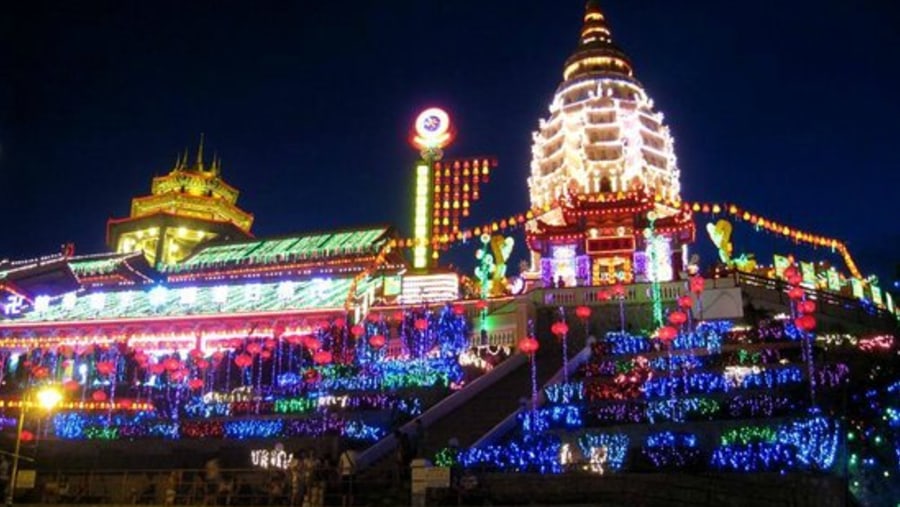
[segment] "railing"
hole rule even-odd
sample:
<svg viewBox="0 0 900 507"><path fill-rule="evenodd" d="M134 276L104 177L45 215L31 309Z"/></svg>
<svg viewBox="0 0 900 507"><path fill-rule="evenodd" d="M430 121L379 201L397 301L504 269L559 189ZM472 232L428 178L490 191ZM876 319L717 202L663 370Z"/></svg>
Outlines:
<svg viewBox="0 0 900 507"><path fill-rule="evenodd" d="M498 439L512 431L517 422L517 417L520 412L521 409L512 413L505 418L472 444L472 447L483 447L495 443ZM568 361L568 375L570 376L582 365L587 362L591 354L590 346L583 349ZM562 382L564 376L562 367L554 376L546 382L539 392L536 408L542 407L546 401L543 388L555 384Z"/></svg>
<svg viewBox="0 0 900 507"><path fill-rule="evenodd" d="M418 418L426 429L438 420L444 417L482 392L493 385L505 376L523 365L527 360L523 354L516 354L501 363L490 371L479 377L462 389L443 399L426 411ZM364 470L385 456L398 445L397 439L392 434L377 442L357 456L357 466L359 470ZM400 428L402 432L410 433L415 430L415 421L411 421Z"/></svg>
<svg viewBox="0 0 900 507"><path fill-rule="evenodd" d="M618 300L614 298L607 300L601 300L597 294L605 287L599 286L586 286L588 287L552 288L535 289L531 294L533 302L540 305L567 306L573 306L589 304L618 304ZM652 284L646 283L625 285L625 303L648 303L652 301L651 289ZM686 281L660 282L661 299L665 301L674 301L686 291Z"/></svg>

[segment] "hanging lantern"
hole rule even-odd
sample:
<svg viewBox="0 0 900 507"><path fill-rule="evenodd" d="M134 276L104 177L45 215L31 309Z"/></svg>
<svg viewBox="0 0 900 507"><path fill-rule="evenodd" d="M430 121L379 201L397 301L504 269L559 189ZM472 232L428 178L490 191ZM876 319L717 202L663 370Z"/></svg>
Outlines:
<svg viewBox="0 0 900 507"><path fill-rule="evenodd" d="M551 332L558 337L562 337L568 333L568 328L567 324L563 321L556 321L551 327Z"/></svg>
<svg viewBox="0 0 900 507"><path fill-rule="evenodd" d="M607 301L611 299L611 295L610 292L604 289L597 292L597 299L600 301Z"/></svg>
<svg viewBox="0 0 900 507"><path fill-rule="evenodd" d="M359 324L355 324L350 328L351 333L354 338L358 338L364 334L365 330L363 326Z"/></svg>
<svg viewBox="0 0 900 507"><path fill-rule="evenodd" d="M579 306L575 309L575 313L578 318L582 320L586 320L590 317L591 313L591 309L586 306Z"/></svg>
<svg viewBox="0 0 900 507"><path fill-rule="evenodd" d="M810 300L801 301L798 305L798 309L801 313L806 314L814 314L816 311L816 303Z"/></svg>
<svg viewBox="0 0 900 507"><path fill-rule="evenodd" d="M337 317L333 322L334 327L338 329L342 329L344 328L346 324L346 320L341 317Z"/></svg>
<svg viewBox="0 0 900 507"><path fill-rule="evenodd" d="M201 370L203 370L207 369L210 365L208 361L204 359L198 359L195 363L196 367Z"/></svg>
<svg viewBox="0 0 900 507"><path fill-rule="evenodd" d="M657 337L664 343L668 346L676 338L678 333L677 329L671 326L663 326L658 330Z"/></svg>
<svg viewBox="0 0 900 507"><path fill-rule="evenodd" d="M171 371L177 370L182 366L179 360L173 357L170 357L165 360L163 364L165 369Z"/></svg>
<svg viewBox="0 0 900 507"><path fill-rule="evenodd" d="M392 318L393 321L399 323L403 321L405 317L404 312L400 310L398 310L393 313Z"/></svg>
<svg viewBox="0 0 900 507"><path fill-rule="evenodd" d="M453 305L452 310L455 316L461 316L465 314L465 307L462 303L457 303Z"/></svg>
<svg viewBox="0 0 900 507"><path fill-rule="evenodd" d="M333 357L331 352L323 350L320 350L314 354L313 359L316 364L322 365L326 364L331 363Z"/></svg>
<svg viewBox="0 0 900 507"><path fill-rule="evenodd" d="M234 364L242 369L249 367L252 363L252 357L248 354L242 353L237 355L234 359Z"/></svg>
<svg viewBox="0 0 900 507"><path fill-rule="evenodd" d="M66 358L71 358L74 352L72 347L67 345L62 345L57 348L57 353L62 356Z"/></svg>
<svg viewBox="0 0 900 507"><path fill-rule="evenodd" d="M482 311L488 308L488 302L482 299L476 302L475 306L478 311Z"/></svg>
<svg viewBox="0 0 900 507"><path fill-rule="evenodd" d="M202 379L196 378L192 378L188 383L189 388L192 390L197 390L201 389L204 385L204 381Z"/></svg>
<svg viewBox="0 0 900 507"><path fill-rule="evenodd" d="M277 345L277 341L275 339L271 338L266 338L263 343L263 347L268 350L274 350Z"/></svg>
<svg viewBox="0 0 900 507"><path fill-rule="evenodd" d="M802 299L804 295L803 289L799 287L792 287L788 292L789 298L796 301Z"/></svg>
<svg viewBox="0 0 900 507"><path fill-rule="evenodd" d="M92 392L91 397L93 401L100 402L104 402L107 400L107 396L105 392L101 390L96 390Z"/></svg>
<svg viewBox="0 0 900 507"><path fill-rule="evenodd" d="M705 287L705 282L704 278L700 275L695 275L690 278L689 283L691 292L692 292L698 295L704 291Z"/></svg>
<svg viewBox="0 0 900 507"><path fill-rule="evenodd" d="M37 366L32 371L32 375L37 379L44 379L48 377L49 373L49 368L42 366Z"/></svg>
<svg viewBox="0 0 900 507"><path fill-rule="evenodd" d="M63 381L63 386L64 390L71 392L77 391L80 387L80 385L77 380L71 379L64 382Z"/></svg>
<svg viewBox="0 0 900 507"><path fill-rule="evenodd" d="M791 265L786 268L783 272L784 277L790 284L795 285L799 284L803 280L798 270L795 266Z"/></svg>
<svg viewBox="0 0 900 507"><path fill-rule="evenodd" d="M189 352L189 356L193 359L196 360L202 358L204 354L203 354L202 350L198 349L194 349Z"/></svg>
<svg viewBox="0 0 900 507"><path fill-rule="evenodd" d="M169 376L170 380L176 382L180 382L187 377L187 371L184 369L180 369L169 372Z"/></svg>
<svg viewBox="0 0 900 507"><path fill-rule="evenodd" d="M254 355L258 354L262 351L262 347L259 343L255 342L251 342L253 343L248 344L246 348L247 352Z"/></svg>
<svg viewBox="0 0 900 507"><path fill-rule="evenodd" d="M386 341L385 336L378 334L380 335L374 335L369 338L369 343L374 349L379 349L385 345Z"/></svg>
<svg viewBox="0 0 900 507"><path fill-rule="evenodd" d="M625 287L620 283L616 283L613 287L613 293L615 297L620 298L620 299L625 297Z"/></svg>
<svg viewBox="0 0 900 507"><path fill-rule="evenodd" d="M518 343L518 347L521 352L525 354L530 355L534 354L539 348L539 342L535 338L531 337L526 337L521 339Z"/></svg>
<svg viewBox="0 0 900 507"><path fill-rule="evenodd" d="M165 365L161 363L157 363L150 365L149 371L150 369L151 374L156 375L161 375L166 369Z"/></svg>
<svg viewBox="0 0 900 507"><path fill-rule="evenodd" d="M260 354L260 358L264 360L271 358L272 354L270 350L263 350Z"/></svg>
<svg viewBox="0 0 900 507"><path fill-rule="evenodd" d="M796 318L794 321L795 326L799 329L806 332L811 332L815 329L816 325L816 319L811 315L807 314Z"/></svg>
<svg viewBox="0 0 900 507"><path fill-rule="evenodd" d="M311 351L314 352L318 351L322 345L320 340L312 336L307 336L304 340L304 346Z"/></svg>
<svg viewBox="0 0 900 507"><path fill-rule="evenodd" d="M680 308L687 310L693 307L693 298L689 295L683 295L678 298L677 303Z"/></svg>
<svg viewBox="0 0 900 507"><path fill-rule="evenodd" d="M669 323L675 326L680 326L687 321L687 316L684 312L680 311L673 311L668 315L668 319Z"/></svg>
<svg viewBox="0 0 900 507"><path fill-rule="evenodd" d="M374 313L370 313L366 316L366 320L371 323L378 323L381 319L381 318L380 314Z"/></svg>
<svg viewBox="0 0 900 507"><path fill-rule="evenodd" d="M20 434L20 440L23 442L30 442L34 440L35 438L35 434L28 430L22 430Z"/></svg>
<svg viewBox="0 0 900 507"><path fill-rule="evenodd" d="M98 373L104 376L107 376L111 374L115 371L115 366L113 362L109 361L100 361L95 364L95 367Z"/></svg>
<svg viewBox="0 0 900 507"><path fill-rule="evenodd" d="M424 332L424 331L428 329L428 322L425 318L420 318L415 320L414 324L414 328L418 331Z"/></svg>

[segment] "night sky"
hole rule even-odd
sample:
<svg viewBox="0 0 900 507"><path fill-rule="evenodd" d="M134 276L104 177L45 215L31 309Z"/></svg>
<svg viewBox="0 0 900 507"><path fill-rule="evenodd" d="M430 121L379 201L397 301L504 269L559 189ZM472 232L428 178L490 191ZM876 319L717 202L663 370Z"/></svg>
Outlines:
<svg viewBox="0 0 900 507"><path fill-rule="evenodd" d="M561 79L562 64L576 46L583 10L583 1L393 0L389 2L342 1L296 2L15 2L0 11L0 171L0 258L22 258L57 252L62 242L75 241L79 254L103 251L107 218L127 216L132 196L149 194L151 177L169 172L179 151L195 148L201 131L206 135L206 150L222 156L224 179L241 190L240 207L255 214L254 234L265 236L387 222L408 231L414 150L405 142L415 113L429 104L450 110L459 133L447 156L494 155L501 164L473 210L472 225L526 210L531 136ZM846 240L863 271L891 277L900 258L898 215L900 147L900 11L893 2L804 0L738 3L725 1L608 0L602 4L617 43L630 55L638 77L665 116L675 138L685 200L727 200L795 227ZM746 224L736 237L735 252L756 251L769 263L771 251L803 253L803 248L751 231ZM700 237L702 260L712 262L714 255L704 234ZM470 245L455 255L469 257L474 250ZM814 257L839 259L819 251Z"/></svg>

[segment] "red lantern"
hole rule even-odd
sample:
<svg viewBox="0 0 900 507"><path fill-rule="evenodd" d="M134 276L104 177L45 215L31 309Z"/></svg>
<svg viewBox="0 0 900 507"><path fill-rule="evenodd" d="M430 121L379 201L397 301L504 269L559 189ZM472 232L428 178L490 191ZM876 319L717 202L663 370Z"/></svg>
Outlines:
<svg viewBox="0 0 900 507"><path fill-rule="evenodd" d="M614 295L618 298L624 298L625 296L625 290L624 286L620 283L618 283L613 286L613 291Z"/></svg>
<svg viewBox="0 0 900 507"><path fill-rule="evenodd" d="M313 359L316 364L324 365L325 364L331 363L332 359L332 353L324 350L320 350L314 354Z"/></svg>
<svg viewBox="0 0 900 507"><path fill-rule="evenodd" d="M539 348L539 342L534 338L530 337L526 337L521 339L518 343L518 347L521 352L530 355L535 353Z"/></svg>
<svg viewBox="0 0 900 507"><path fill-rule="evenodd" d="M679 307L686 310L692 308L693 304L693 298L689 295L683 295L678 298L677 303Z"/></svg>
<svg viewBox="0 0 900 507"><path fill-rule="evenodd" d="M355 325L351 327L351 333L354 338L358 338L364 334L365 330L363 326L359 324L355 324Z"/></svg>
<svg viewBox="0 0 900 507"><path fill-rule="evenodd" d="M270 359L272 355L271 351L267 350L263 350L260 354L260 358L264 360Z"/></svg>
<svg viewBox="0 0 900 507"><path fill-rule="evenodd" d="M559 321L551 325L551 332L558 337L562 337L568 333L568 328L567 324L563 321Z"/></svg>
<svg viewBox="0 0 900 507"><path fill-rule="evenodd" d="M465 307L462 303L458 303L453 305L452 309L453 313L457 316L461 316L465 314Z"/></svg>
<svg viewBox="0 0 900 507"><path fill-rule="evenodd" d="M668 316L668 321L675 326L679 326L685 323L687 319L687 315L681 311L672 311Z"/></svg>
<svg viewBox="0 0 900 507"><path fill-rule="evenodd" d="M102 362L97 362L95 366L98 373L102 375L107 376L111 374L115 371L115 366L113 362L109 361L100 361Z"/></svg>
<svg viewBox="0 0 900 507"><path fill-rule="evenodd" d="M73 392L78 390L80 386L80 385L77 380L71 379L66 381L63 384L63 388L67 391Z"/></svg>
<svg viewBox="0 0 900 507"><path fill-rule="evenodd" d="M161 375L165 370L166 369L164 364L160 363L155 363L157 364L152 364L149 369L152 375Z"/></svg>
<svg viewBox="0 0 900 507"><path fill-rule="evenodd" d="M29 442L33 441L35 437L33 433L31 431L27 430L22 430L20 434L20 440L23 442Z"/></svg>
<svg viewBox="0 0 900 507"><path fill-rule="evenodd" d="M415 320L414 324L414 328L418 331L422 331L423 332L428 329L428 322L425 318L420 318Z"/></svg>
<svg viewBox="0 0 900 507"><path fill-rule="evenodd" d="M304 340L304 346L314 353L320 349L322 345L320 340L312 336L307 336Z"/></svg>
<svg viewBox="0 0 900 507"><path fill-rule="evenodd" d="M600 290L597 294L597 299L600 301L607 301L611 299L611 294L606 290Z"/></svg>
<svg viewBox="0 0 900 507"><path fill-rule="evenodd" d="M392 320L399 323L403 321L405 317L404 312L399 310L394 312L392 316Z"/></svg>
<svg viewBox="0 0 900 507"><path fill-rule="evenodd" d="M342 329L344 328L346 324L346 320L344 318L338 317L333 322L334 327L339 328L337 329Z"/></svg>
<svg viewBox="0 0 900 507"><path fill-rule="evenodd" d="M196 378L192 378L188 383L189 388L192 390L197 390L201 389L204 385L204 381L202 379Z"/></svg>
<svg viewBox="0 0 900 507"><path fill-rule="evenodd" d="M199 349L194 349L189 352L189 356L193 359L195 360L199 359L203 357L203 352Z"/></svg>
<svg viewBox="0 0 900 507"><path fill-rule="evenodd" d="M804 295L803 289L799 287L792 287L788 292L789 298L796 301L802 299Z"/></svg>
<svg viewBox="0 0 900 507"><path fill-rule="evenodd" d="M369 343L373 348L378 349L384 346L386 342L386 338L382 335L378 334L380 335L375 335L369 338Z"/></svg>
<svg viewBox="0 0 900 507"><path fill-rule="evenodd" d="M255 342L248 344L246 348L247 352L254 355L258 354L262 351L262 347L259 343Z"/></svg>
<svg viewBox="0 0 900 507"><path fill-rule="evenodd" d="M96 390L92 392L91 397L93 401L100 402L104 402L107 400L107 396L105 392L101 390Z"/></svg>
<svg viewBox="0 0 900 507"><path fill-rule="evenodd" d="M187 371L183 369L172 371L169 372L169 377L171 381L178 382L182 381L187 375Z"/></svg>
<svg viewBox="0 0 900 507"><path fill-rule="evenodd" d="M63 345L62 345L58 347L57 352L60 355L67 358L71 358L74 352L71 346Z"/></svg>
<svg viewBox="0 0 900 507"><path fill-rule="evenodd" d="M663 342L668 345L676 338L678 333L677 329L671 326L663 326L658 330L657 337Z"/></svg>
<svg viewBox="0 0 900 507"><path fill-rule="evenodd" d="M277 344L276 340L271 338L268 338L264 340L263 347L268 350L273 350L275 349Z"/></svg>
<svg viewBox="0 0 900 507"><path fill-rule="evenodd" d="M477 310L480 311L484 310L488 308L488 304L487 301L483 300L478 300L475 305Z"/></svg>
<svg viewBox="0 0 900 507"><path fill-rule="evenodd" d="M816 319L811 315L807 314L796 318L794 321L796 327L801 330L807 332L811 332L815 329L816 325Z"/></svg>
<svg viewBox="0 0 900 507"><path fill-rule="evenodd" d="M49 374L49 370L47 367L39 366L32 369L32 375L37 379L42 379L46 378Z"/></svg>
<svg viewBox="0 0 900 507"><path fill-rule="evenodd" d="M371 323L376 323L380 321L380 315L375 313L369 313L366 318L367 321Z"/></svg>
<svg viewBox="0 0 900 507"><path fill-rule="evenodd" d="M798 303L798 308L801 313L807 314L811 314L815 313L816 309L816 303L810 300L806 300Z"/></svg>
<svg viewBox="0 0 900 507"><path fill-rule="evenodd" d="M578 318L582 320L586 320L590 317L591 313L591 309L586 306L579 306L575 309L575 313Z"/></svg>
<svg viewBox="0 0 900 507"><path fill-rule="evenodd" d="M790 266L784 270L784 277L789 283L793 285L799 285L802 281L802 277L799 272L795 266Z"/></svg>
<svg viewBox="0 0 900 507"><path fill-rule="evenodd" d="M704 291L705 287L705 282L704 278L700 275L695 275L689 279L690 291L698 295Z"/></svg>
<svg viewBox="0 0 900 507"><path fill-rule="evenodd" d="M178 369L182 366L178 359L170 357L163 362L165 370L173 371Z"/></svg>
<svg viewBox="0 0 900 507"><path fill-rule="evenodd" d="M252 363L252 358L249 354L243 353L237 355L234 359L234 364L240 368L244 368L249 367Z"/></svg>
<svg viewBox="0 0 900 507"><path fill-rule="evenodd" d="M207 369L209 367L209 363L207 360L203 359L198 359L195 363L198 369L203 370Z"/></svg>

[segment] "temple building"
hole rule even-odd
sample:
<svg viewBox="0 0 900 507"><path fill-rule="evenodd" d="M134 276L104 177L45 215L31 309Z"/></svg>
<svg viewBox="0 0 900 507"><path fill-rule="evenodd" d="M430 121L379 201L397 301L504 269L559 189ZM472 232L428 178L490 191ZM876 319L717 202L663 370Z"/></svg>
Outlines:
<svg viewBox="0 0 900 507"><path fill-rule="evenodd" d="M136 197L132 201L130 217L120 219L111 219L107 226L107 242L110 249L121 253L142 252L151 265L166 265L176 263L188 257L199 244L215 239L222 240L246 239L252 237L250 231L253 221L253 215L241 209L236 204L239 192L221 178L221 161L215 156L208 167L203 160L203 141L201 137L195 162L190 166L186 153L177 158L175 165L168 174L152 179L151 195Z"/></svg>
<svg viewBox="0 0 900 507"><path fill-rule="evenodd" d="M614 44L604 16L595 1L587 4L579 45L565 63L562 82L557 89L549 108L549 117L540 120L538 130L533 136L531 175L528 180L531 204L537 216L527 224L526 235L532 258L529 276L533 281L540 280L545 284L594 285L672 279L684 268L687 244L694 240L694 226L690 212L680 207L680 173L676 161L673 138L652 101L636 78L629 57Z"/></svg>

